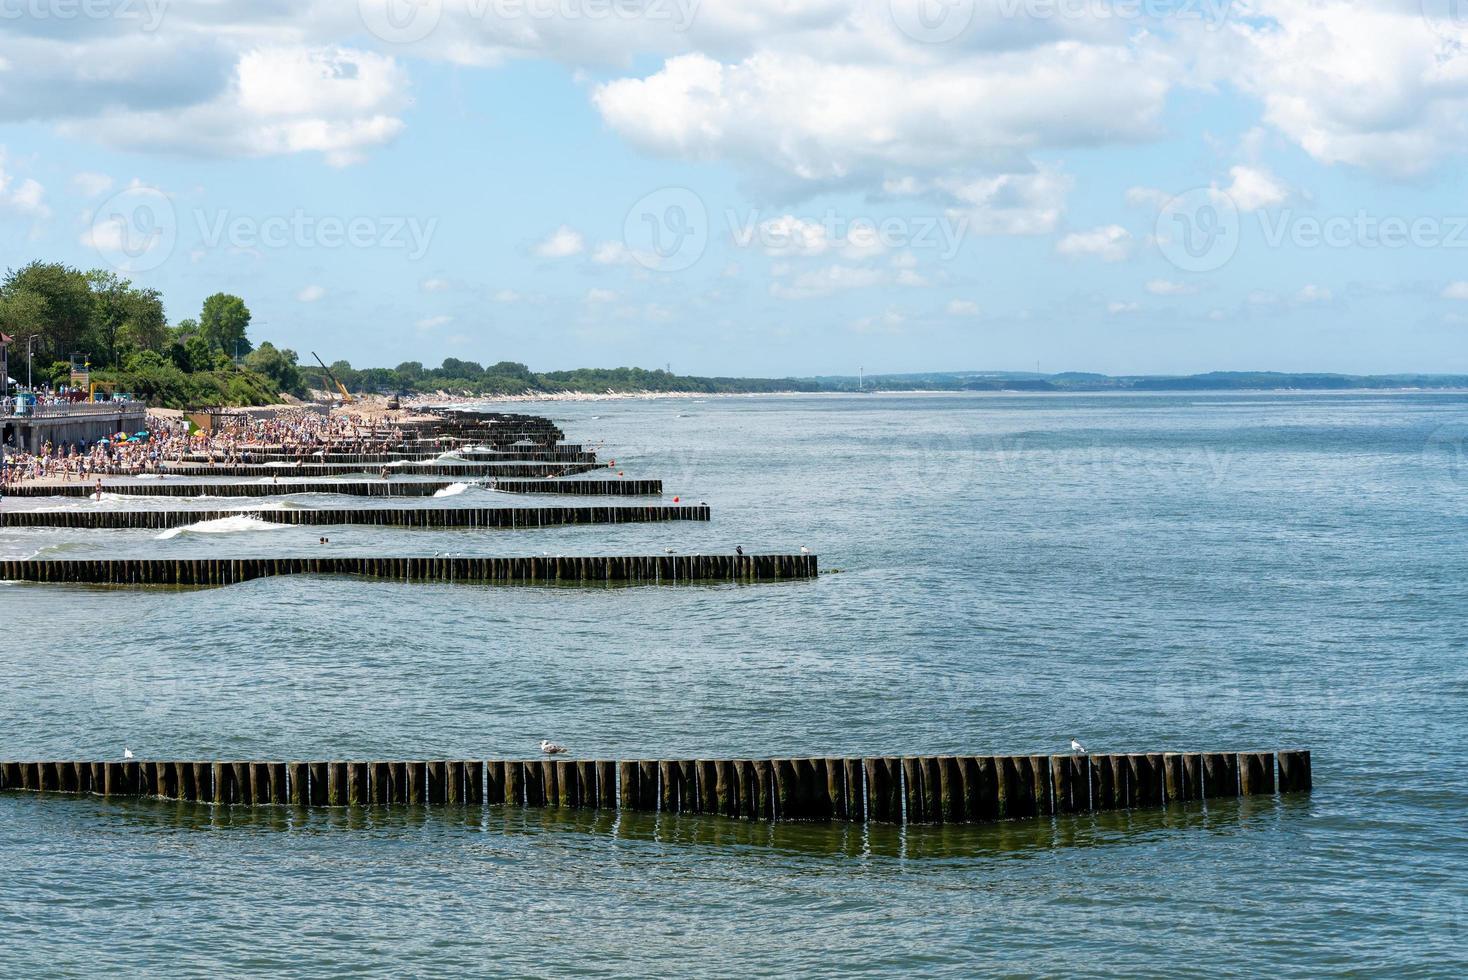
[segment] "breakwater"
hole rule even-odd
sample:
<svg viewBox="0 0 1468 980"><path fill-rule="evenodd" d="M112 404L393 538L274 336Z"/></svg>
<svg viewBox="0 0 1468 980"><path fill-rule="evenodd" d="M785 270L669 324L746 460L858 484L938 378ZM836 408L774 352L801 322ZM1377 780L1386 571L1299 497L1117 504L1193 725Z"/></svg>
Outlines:
<svg viewBox="0 0 1468 980"><path fill-rule="evenodd" d="M142 559L0 560L0 581L99 585L213 587L281 575L352 575L389 580L505 584L595 584L668 585L699 582L730 582L747 583L816 578L819 570L816 555L664 555L658 556L548 557L369 557L335 556L232 559Z"/></svg>
<svg viewBox="0 0 1468 980"><path fill-rule="evenodd" d="M441 476L548 478L586 473L601 468L598 464L587 463L541 464L452 462L414 463L387 467L390 476L420 475ZM278 465L206 464L166 464L160 469L165 474L183 476L254 477L288 476L293 477L337 477L364 472L361 467L343 463L303 463ZM119 469L104 469L110 475L130 475Z"/></svg>
<svg viewBox="0 0 1468 980"><path fill-rule="evenodd" d="M104 482L103 492L122 495L177 497L256 497L311 493L375 497L430 496L454 484L445 480L384 480L375 479L305 482L194 483L154 481L132 483ZM656 479L601 479L515 480L495 480L492 489L503 492L525 494L557 494L591 496L657 496L663 493L663 481ZM86 497L94 494L95 486L84 482L57 485L23 484L7 488L4 495L17 498Z"/></svg>
<svg viewBox="0 0 1468 980"><path fill-rule="evenodd" d="M709 521L710 509L705 505L644 506L524 507L477 508L444 507L424 508L355 508L205 511L183 510L124 511L100 510L59 510L0 512L0 527L48 527L102 529L165 529L229 517L247 516L269 523L287 525L359 525L412 528L483 528L512 529L584 524L613 524L670 521Z"/></svg>
<svg viewBox="0 0 1468 980"><path fill-rule="evenodd" d="M215 804L325 806L458 805L618 810L712 815L745 820L968 824L1107 810L1154 808L1177 803L1312 791L1310 752L1292 751L1072 755L821 757L762 759L584 760L560 757L531 760L339 761L57 761L0 763L0 790L123 797L157 797Z"/></svg>
<svg viewBox="0 0 1468 980"><path fill-rule="evenodd" d="M515 460L545 462L596 462L596 453L583 451L579 447L561 446L553 448L529 448L521 450L482 450L433 448L420 451L361 452L343 451L308 451L302 452L243 449L227 460L214 456L215 464L248 465L264 463L335 463L359 465L389 465L415 461L431 461L451 453L469 462ZM186 453L165 461L165 465L198 463L208 465L211 457L204 453Z"/></svg>

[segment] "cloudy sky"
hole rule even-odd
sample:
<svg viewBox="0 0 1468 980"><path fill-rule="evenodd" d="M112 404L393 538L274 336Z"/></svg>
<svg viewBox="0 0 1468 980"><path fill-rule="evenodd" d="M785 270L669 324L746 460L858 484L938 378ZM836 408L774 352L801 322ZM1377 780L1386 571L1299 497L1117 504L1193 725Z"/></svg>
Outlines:
<svg viewBox="0 0 1468 980"><path fill-rule="evenodd" d="M164 292L172 320L195 314L205 294L238 292L255 312L254 336L362 364L519 359L538 369L635 364L684 372L770 375L968 369L1186 372L1219 369L1468 372L1468 16L1448 0L407 0L0 0L0 249L9 268L37 258L112 268Z"/></svg>

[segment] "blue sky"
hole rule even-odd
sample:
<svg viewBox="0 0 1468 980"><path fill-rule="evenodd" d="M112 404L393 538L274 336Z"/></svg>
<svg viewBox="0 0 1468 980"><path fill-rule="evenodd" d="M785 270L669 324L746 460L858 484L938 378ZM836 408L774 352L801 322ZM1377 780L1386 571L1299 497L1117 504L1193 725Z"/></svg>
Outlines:
<svg viewBox="0 0 1468 980"><path fill-rule="evenodd" d="M1098 3L1087 0L624 0L612 16L602 0L372 0L335 4L96 0L8 0L0 6L0 245L6 267L39 258L113 268L164 293L172 321L194 315L206 294L239 293L256 314L251 336L359 364L518 359L538 369L668 364L681 373L766 375L976 369L1173 373L1215 369L1468 372L1468 215L1460 166L1468 136L1468 33L1433 2Z"/></svg>

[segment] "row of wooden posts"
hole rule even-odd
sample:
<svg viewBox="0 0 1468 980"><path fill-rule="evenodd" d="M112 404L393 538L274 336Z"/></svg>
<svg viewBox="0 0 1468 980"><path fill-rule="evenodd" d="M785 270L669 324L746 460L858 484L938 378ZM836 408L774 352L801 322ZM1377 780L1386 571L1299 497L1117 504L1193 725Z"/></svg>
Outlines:
<svg viewBox="0 0 1468 980"><path fill-rule="evenodd" d="M485 461L518 460L560 462L596 462L596 454L576 447L561 446L550 448L498 449L487 451L471 451L467 449L445 449L439 445L416 451L361 452L355 451L276 451L246 447L235 451L236 461L244 465L289 462L308 462L381 465L407 461L434 459L447 452L461 453L472 461L479 456ZM219 456L194 452L183 454L170 462L207 464L211 458L219 461Z"/></svg>
<svg viewBox="0 0 1468 980"><path fill-rule="evenodd" d="M390 580L503 584L583 584L670 585L698 582L730 582L747 583L816 578L818 571L817 555L712 555L504 557L375 557L331 556L224 559L207 558L147 559L0 560L0 580L38 583L202 587L219 586L279 575L352 575Z"/></svg>
<svg viewBox="0 0 1468 980"><path fill-rule="evenodd" d="M148 796L219 804L332 806L439 805L493 805L705 814L752 820L871 821L893 823L975 823L1083 812L1157 807L1200 800L1311 791L1311 754L1303 750L1282 752L760 759L750 760L581 760L550 758L527 761L230 762L137 761L111 762L0 762L0 789L113 796Z"/></svg>
<svg viewBox="0 0 1468 980"><path fill-rule="evenodd" d="M384 480L377 479L308 482L186 483L151 480L133 483L104 482L103 492L133 496L196 497L256 497L311 493L373 497L430 496L452 485L448 480ZM567 480L496 480L492 488L507 493L595 496L657 496L663 493L663 481L656 479L610 479L595 478ZM81 482L61 485L22 484L6 489L5 495L17 498L84 497L94 494L95 485Z"/></svg>
<svg viewBox="0 0 1468 980"><path fill-rule="evenodd" d="M552 477L582 474L601 468L597 463L505 463L483 462L427 462L388 467L389 476L490 476L515 478ZM159 470L165 474L181 476L249 477L303 477L342 476L363 471L361 467L346 463L308 463L298 465L240 464L163 464ZM118 475L127 475L126 471L120 467L100 467L96 472Z"/></svg>
<svg viewBox="0 0 1468 980"><path fill-rule="evenodd" d="M359 508L206 511L200 510L158 510L124 511L71 509L67 510L0 511L0 527L50 527L98 529L153 529L172 528L221 518L247 516L266 523L300 526L360 525L386 527L514 529L578 525L710 520L710 507L701 505L676 505L465 508L461 507Z"/></svg>

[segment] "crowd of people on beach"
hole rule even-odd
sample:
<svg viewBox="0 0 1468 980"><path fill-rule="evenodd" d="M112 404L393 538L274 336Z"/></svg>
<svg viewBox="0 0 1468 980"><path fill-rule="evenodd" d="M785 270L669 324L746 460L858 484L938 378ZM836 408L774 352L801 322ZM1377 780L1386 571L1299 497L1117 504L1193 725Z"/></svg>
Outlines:
<svg viewBox="0 0 1468 980"><path fill-rule="evenodd" d="M101 474L130 476L161 473L163 463L196 460L212 466L252 462L257 451L287 452L304 461L316 452L359 452L384 451L404 438L401 427L380 425L364 417L350 414L333 415L304 411L284 411L271 416L239 416L228 419L211 431L196 430L191 434L188 420L147 417L143 431L122 434L88 443L47 443L34 453L7 450L0 484L7 486L26 480L82 481Z"/></svg>

